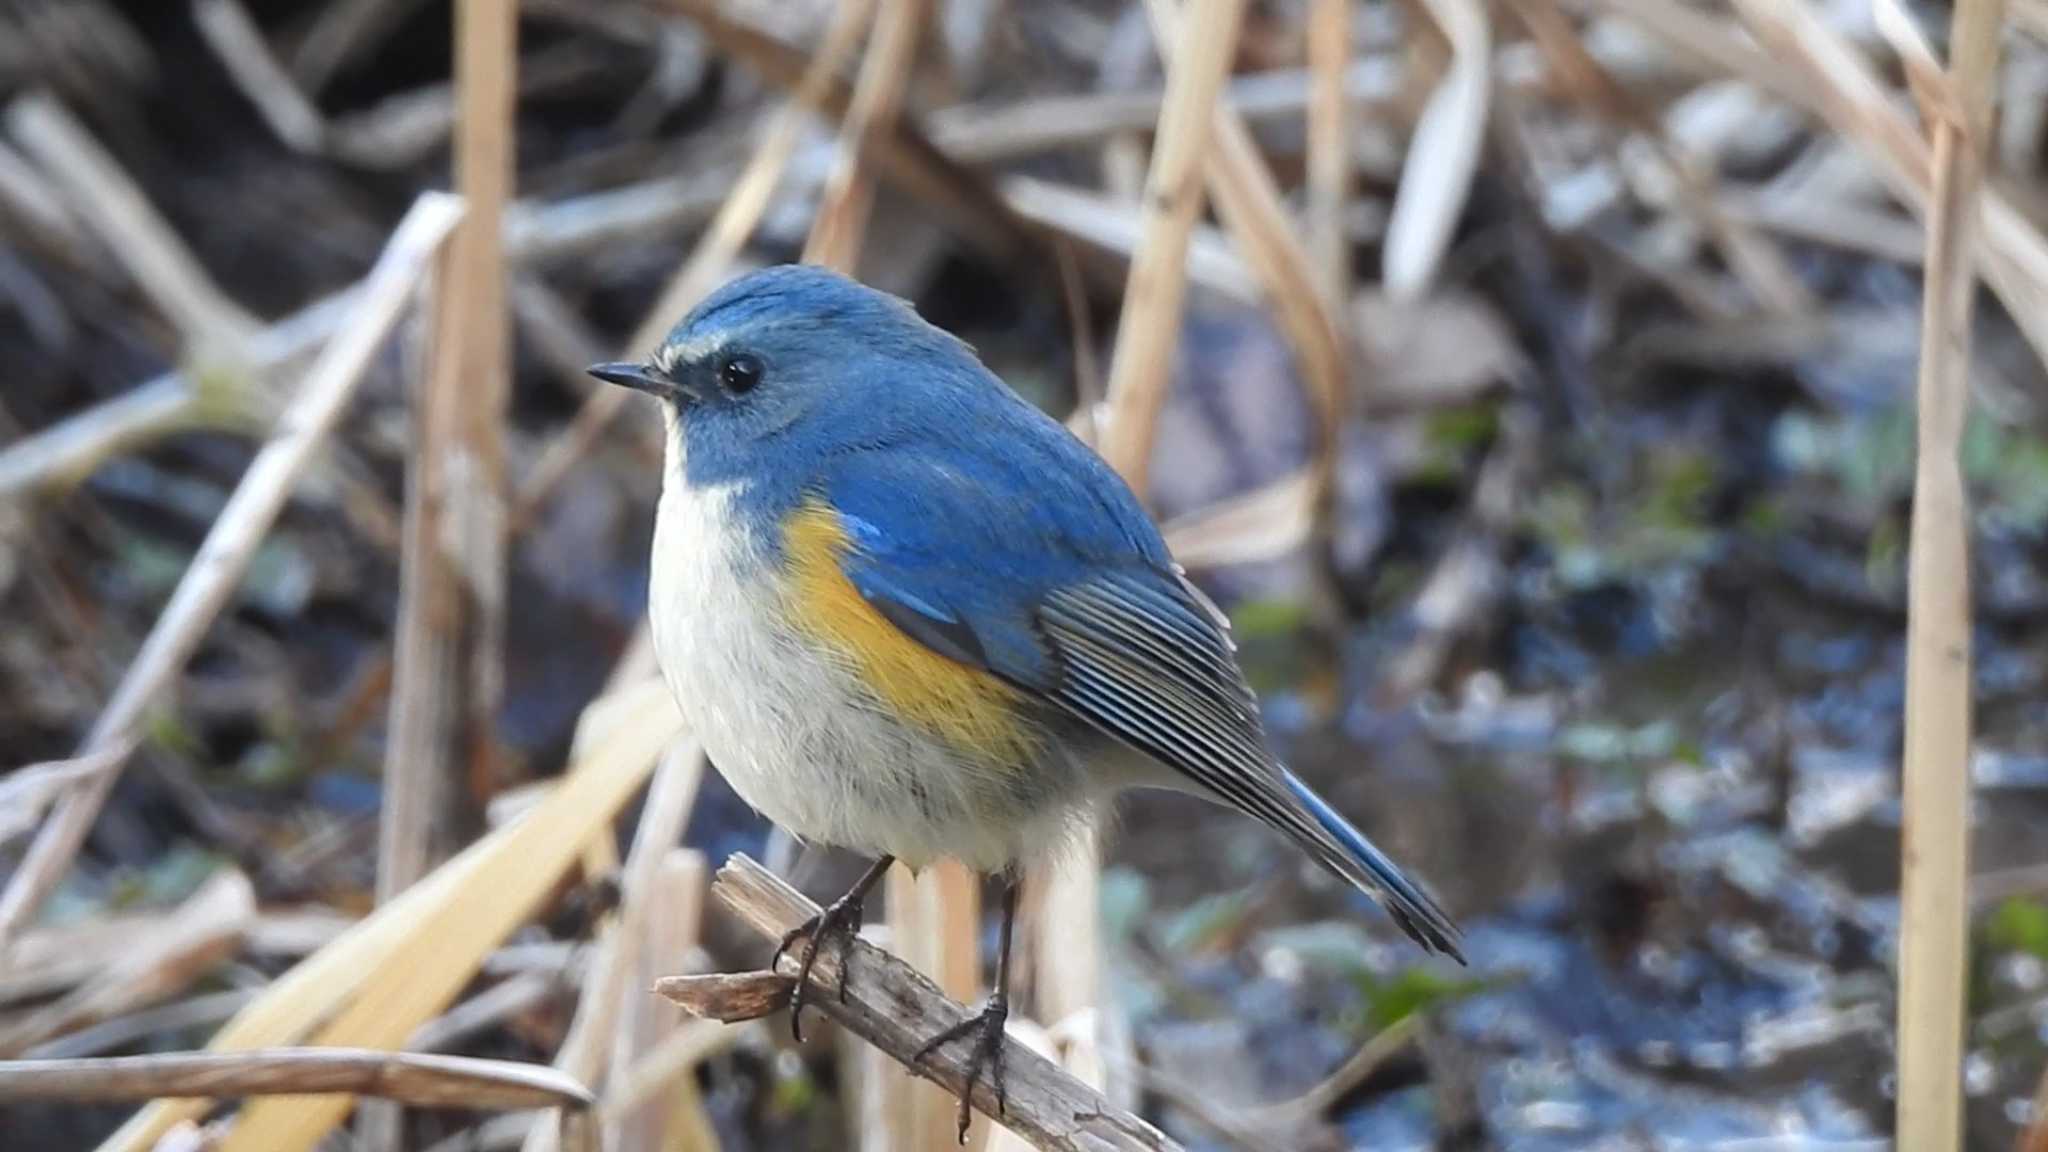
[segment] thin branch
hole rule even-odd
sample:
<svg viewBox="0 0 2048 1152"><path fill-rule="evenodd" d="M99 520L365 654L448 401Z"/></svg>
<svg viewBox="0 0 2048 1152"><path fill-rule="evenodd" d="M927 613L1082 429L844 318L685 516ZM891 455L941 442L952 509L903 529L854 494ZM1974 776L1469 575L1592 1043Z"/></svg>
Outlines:
<svg viewBox="0 0 2048 1152"><path fill-rule="evenodd" d="M237 1098L254 1096L348 1094L383 1098L423 1107L476 1109L587 1108L595 1099L580 1083L547 1066L496 1060L338 1048L260 1049L221 1053L201 1052L70 1060L0 1061L0 1100L143 1101L159 1098Z"/></svg>
<svg viewBox="0 0 2048 1152"><path fill-rule="evenodd" d="M233 591L296 481L311 461L412 293L428 262L464 210L459 197L428 192L415 201L368 277L349 321L325 349L223 509L147 639L88 736L81 754L99 751L126 739L195 649ZM109 769L69 793L46 822L0 897L0 949L14 937L68 868L119 773Z"/></svg>
<svg viewBox="0 0 2048 1152"><path fill-rule="evenodd" d="M966 1076L966 1058L961 1046L946 1046L919 1065L911 1059L923 1042L971 1014L903 961L858 939L848 944L855 978L842 988L840 954L836 949L821 950L811 975L813 994L807 1001L909 1069L957 1094ZM1006 1109L999 1122L1043 1150L1068 1152L1169 1152L1180 1147L1139 1118L1111 1107L1108 1101L1014 1039L1005 1039ZM749 857L735 854L717 874L712 893L756 933L774 940L818 912L818 907ZM670 977L659 982L655 990L695 1014L780 1007L771 997L787 978L770 972L721 977ZM994 1092L985 1077L975 1080L971 1101L984 1115L996 1116ZM781 970L792 973L799 967L796 955L784 955Z"/></svg>

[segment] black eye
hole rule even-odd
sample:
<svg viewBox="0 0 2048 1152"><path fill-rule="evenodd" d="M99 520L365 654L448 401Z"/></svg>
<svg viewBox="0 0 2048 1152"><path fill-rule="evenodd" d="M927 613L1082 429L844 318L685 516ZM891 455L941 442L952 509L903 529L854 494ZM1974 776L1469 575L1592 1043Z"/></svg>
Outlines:
<svg viewBox="0 0 2048 1152"><path fill-rule="evenodd" d="M728 391L735 394L748 392L760 384L763 373L763 366L757 358L749 354L739 353L727 357L720 363L719 374L722 385Z"/></svg>

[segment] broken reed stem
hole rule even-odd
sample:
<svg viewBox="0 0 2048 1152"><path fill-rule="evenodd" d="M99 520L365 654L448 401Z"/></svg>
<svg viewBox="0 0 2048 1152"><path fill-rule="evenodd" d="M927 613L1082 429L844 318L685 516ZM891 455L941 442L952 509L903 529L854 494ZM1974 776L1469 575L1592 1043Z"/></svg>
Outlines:
<svg viewBox="0 0 2048 1152"><path fill-rule="evenodd" d="M500 693L503 584L502 425L508 394L508 345L502 220L510 181L516 6L503 0L463 0L455 7L459 115L455 141L456 182L470 206L470 215L452 238L437 278L427 374L416 396L413 450L408 472L391 716L378 849L377 898L386 901L429 871L437 854L435 839L466 769L472 796L480 810L493 776L494 719Z"/></svg>
<svg viewBox="0 0 2048 1152"><path fill-rule="evenodd" d="M80 755L97 752L129 738L144 715L188 659L232 593L263 538L396 321L434 253L465 210L459 196L422 193L401 222L367 278L352 313L312 367L297 395L284 407L272 436L252 461L84 743ZM69 866L119 773L112 767L69 792L46 821L0 897L0 948L4 948L41 904Z"/></svg>
<svg viewBox="0 0 2048 1152"><path fill-rule="evenodd" d="M1143 498L1157 419L1170 383L1186 285L1184 259L1203 201L1202 170L1218 96L1233 56L1246 0L1194 0L1181 22L1167 67L1167 93L1146 183L1142 236L1131 264L1107 388L1108 416L1102 443L1103 455Z"/></svg>
<svg viewBox="0 0 2048 1152"><path fill-rule="evenodd" d="M1991 97L1999 62L2001 0L1960 0L1955 10L1947 82L1931 108L1934 139L1917 397L1917 455L1911 518L1902 845L1902 920L1897 1041L1898 1063L1897 1132L1900 1147L1931 1152L1955 1152L1962 1138L1961 1079L1967 987L1971 679L1969 511L1959 457L1969 400L1969 369L1983 149L1989 138Z"/></svg>
<svg viewBox="0 0 2048 1152"><path fill-rule="evenodd" d="M199 1052L68 1060L0 1061L0 1101L44 1100L90 1102L143 1101L161 1098L239 1098L256 1096L346 1094L383 1098L421 1107L502 1110L590 1106L595 1098L578 1082L546 1066L497 1060L339 1048L278 1048L215 1053Z"/></svg>
<svg viewBox="0 0 2048 1152"><path fill-rule="evenodd" d="M854 978L842 988L841 951L821 948L811 975L810 1010L822 1012L911 1071L957 1094L965 1078L967 1045L945 1045L920 1066L912 1058L926 1040L970 1016L969 1010L946 996L936 984L899 958L856 938L847 944ZM1113 1107L1105 1098L1014 1039L1005 1038L1007 1112L999 1122L1040 1149L1067 1152L1177 1152L1180 1146L1137 1117ZM750 857L735 854L716 875L712 893L757 934L775 941L819 912L818 907ZM786 1004L789 976L760 972L712 977L667 977L654 989L696 1015L737 1020L777 1011ZM973 1084L972 1105L992 1117L997 1103L986 1076ZM794 973L800 966L794 953L782 956L779 972ZM748 1015L713 1017L736 1009Z"/></svg>

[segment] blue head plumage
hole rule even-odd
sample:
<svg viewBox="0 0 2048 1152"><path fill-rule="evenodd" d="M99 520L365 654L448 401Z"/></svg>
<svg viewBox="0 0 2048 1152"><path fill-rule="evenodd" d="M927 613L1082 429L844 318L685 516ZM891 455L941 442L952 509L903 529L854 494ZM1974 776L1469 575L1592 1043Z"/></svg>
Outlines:
<svg viewBox="0 0 2048 1152"><path fill-rule="evenodd" d="M1007 389L985 371L966 344L922 320L908 303L816 266L787 264L739 278L714 293L673 328L654 357L654 366L675 380L689 481L713 484L738 479L757 483L837 452L888 444L959 419L969 409L1006 398Z"/></svg>
<svg viewBox="0 0 2048 1152"><path fill-rule="evenodd" d="M1167 551L1138 503L1111 470L1062 426L1019 397L981 364L969 345L923 320L909 303L817 266L784 264L740 277L714 292L675 326L647 365L617 366L630 384L670 400L678 423L684 480L693 485L742 485L742 512L763 522L777 520L829 478L841 486L889 484L892 457L908 453L1029 518L1047 519L1046 534L1101 540L1109 551L1131 550L1163 564ZM928 484L889 493L898 507L937 513ZM994 526L938 523L932 529L941 538L967 539Z"/></svg>

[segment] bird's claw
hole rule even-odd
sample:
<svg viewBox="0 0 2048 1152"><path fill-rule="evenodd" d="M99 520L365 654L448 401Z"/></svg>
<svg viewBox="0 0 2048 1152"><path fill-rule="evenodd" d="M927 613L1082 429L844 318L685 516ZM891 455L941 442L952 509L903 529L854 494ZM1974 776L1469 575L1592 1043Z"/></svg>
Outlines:
<svg viewBox="0 0 2048 1152"><path fill-rule="evenodd" d="M1007 1015L1007 997L999 994L990 997L979 1013L949 1028L924 1044L912 1057L912 1066L921 1067L930 1055L945 1044L969 1035L975 1036L959 1096L957 1120L957 1137L962 1146L966 1143L971 1117L970 1100L974 1084L986 1068L996 1103L997 1118L1006 1116L1006 1098L1003 1051L1004 1031Z"/></svg>
<svg viewBox="0 0 2048 1152"><path fill-rule="evenodd" d="M784 934L770 961L770 970L778 968L782 958L799 939L804 940L796 982L791 992L789 1006L792 1036L800 1044L803 1039L800 1018L806 999L811 973L822 943L828 936L838 938L840 959L838 998L844 1004L851 972L852 938L857 932L862 918L862 900L853 892L827 906L800 925Z"/></svg>

